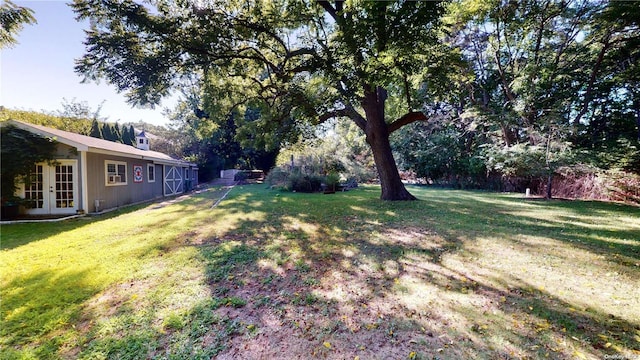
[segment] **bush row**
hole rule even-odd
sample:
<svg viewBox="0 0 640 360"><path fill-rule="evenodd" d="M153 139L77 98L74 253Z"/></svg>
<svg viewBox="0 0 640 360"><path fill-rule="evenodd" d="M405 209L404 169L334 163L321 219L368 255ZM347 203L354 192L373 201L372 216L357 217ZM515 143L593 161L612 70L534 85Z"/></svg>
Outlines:
<svg viewBox="0 0 640 360"><path fill-rule="evenodd" d="M305 173L299 168L288 169L281 167L274 167L265 178L265 182L273 188L281 189L287 191L310 193L315 192L319 192L325 190L329 190L336 191L340 183L340 176L336 173L332 173L325 175L313 172L309 173Z"/></svg>

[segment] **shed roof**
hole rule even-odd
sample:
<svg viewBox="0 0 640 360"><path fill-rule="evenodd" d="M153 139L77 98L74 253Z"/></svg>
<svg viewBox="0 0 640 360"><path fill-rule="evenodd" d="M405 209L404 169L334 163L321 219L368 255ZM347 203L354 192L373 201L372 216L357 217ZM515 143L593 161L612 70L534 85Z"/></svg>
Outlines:
<svg viewBox="0 0 640 360"><path fill-rule="evenodd" d="M111 154L115 156L149 160L163 164L196 166L195 164L182 160L175 159L168 155L163 153L149 150L142 150L132 146L70 132L65 131L28 123L16 120L8 120L1 125L10 124L14 125L19 128L35 133L42 136L52 138L59 142L75 148L80 151Z"/></svg>

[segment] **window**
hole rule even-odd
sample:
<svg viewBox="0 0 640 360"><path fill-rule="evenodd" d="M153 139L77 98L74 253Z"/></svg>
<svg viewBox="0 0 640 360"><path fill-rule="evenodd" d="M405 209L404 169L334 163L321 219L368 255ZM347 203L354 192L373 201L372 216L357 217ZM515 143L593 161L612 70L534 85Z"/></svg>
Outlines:
<svg viewBox="0 0 640 360"><path fill-rule="evenodd" d="M127 163L125 162L106 160L105 163L105 167L106 185L108 186L127 185Z"/></svg>
<svg viewBox="0 0 640 360"><path fill-rule="evenodd" d="M153 164L147 164L147 168L148 182L150 183L155 182L155 165Z"/></svg>
<svg viewBox="0 0 640 360"><path fill-rule="evenodd" d="M140 144L144 144L144 139L140 138L139 141Z"/></svg>

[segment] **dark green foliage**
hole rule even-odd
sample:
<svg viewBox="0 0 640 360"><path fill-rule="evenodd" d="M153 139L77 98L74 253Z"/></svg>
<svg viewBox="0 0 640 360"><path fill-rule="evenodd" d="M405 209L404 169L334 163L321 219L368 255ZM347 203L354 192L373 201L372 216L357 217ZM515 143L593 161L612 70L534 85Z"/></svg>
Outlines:
<svg viewBox="0 0 640 360"><path fill-rule="evenodd" d="M338 190L338 188L340 184L340 178L339 174L335 173L331 173L326 176L324 180L327 190L334 191Z"/></svg>
<svg viewBox="0 0 640 360"><path fill-rule="evenodd" d="M22 28L24 24L32 24L36 23L36 19L33 16L33 11L26 7L15 5L12 1L4 0L0 8L0 49L7 47L11 47L17 44L16 35Z"/></svg>
<svg viewBox="0 0 640 360"><path fill-rule="evenodd" d="M242 169L253 170L253 169L266 171L275 165L275 161L279 151L280 145L280 141L274 140L271 144L261 143L262 137L254 135L248 135L241 138L238 134L238 128L234 119L238 114L234 112L226 117L226 121L222 122L213 133L210 140L213 152L224 159L224 169L228 169L238 167ZM260 113L255 109L249 109L245 115L244 121L252 122L260 118Z"/></svg>
<svg viewBox="0 0 640 360"><path fill-rule="evenodd" d="M552 192L552 183L570 191L563 196L570 196L589 177L565 176L568 167L597 167L596 174L606 174L608 170L619 169L633 173L640 173L640 91L639 45L640 27L640 7L623 2L592 2L572 0L563 2L549 0L512 2L472 0L463 0L451 4L448 21L453 31L447 35L450 44L456 47L467 64L458 69L457 80L450 85L441 103L426 102L438 119L414 131L403 131L396 135L394 146L403 166L432 182L451 185L514 190L543 183L548 197ZM554 178L575 184L559 184Z"/></svg>
<svg viewBox="0 0 640 360"><path fill-rule="evenodd" d="M135 145L135 136L136 138L135 130L132 124L128 128L129 138L131 139L132 145Z"/></svg>
<svg viewBox="0 0 640 360"><path fill-rule="evenodd" d="M236 126L232 115L226 116L226 121L221 122L217 128L212 134L211 139L207 139L211 146L212 152L224 159L223 169L227 169L235 167L235 166L242 155L242 148L235 138L236 132Z"/></svg>
<svg viewBox="0 0 640 360"><path fill-rule="evenodd" d="M238 161L238 165L242 168L246 169L259 170L266 171L274 166L278 155L280 150L279 148L273 149L271 150L257 149L250 147L246 148L246 146L243 150L243 155Z"/></svg>
<svg viewBox="0 0 640 360"><path fill-rule="evenodd" d="M320 175L312 174L305 174L298 172L293 172L289 175L287 187L290 191L297 192L309 193L314 192L318 192L322 190L322 184L325 178Z"/></svg>
<svg viewBox="0 0 640 360"><path fill-rule="evenodd" d="M113 129L112 131L116 140L114 141L123 143L122 139L123 133L121 132L119 124L116 122L114 126L113 124Z"/></svg>
<svg viewBox="0 0 640 360"><path fill-rule="evenodd" d="M240 115L235 114L224 116L225 120L214 125L210 119L197 118L190 103L183 101L178 104L168 115L172 121L173 129L173 135L165 135L174 144L180 144L182 150L177 156L188 158L198 164L200 181L207 181L219 177L220 170L238 168L252 170L258 169L265 171L274 166L276 157L279 152L279 145L272 149L268 149L258 143L246 139L241 142L238 138L237 127L233 118Z"/></svg>
<svg viewBox="0 0 640 360"><path fill-rule="evenodd" d="M400 131L395 138L394 147L403 164L406 168L414 171L418 177L428 179L434 182L463 187L483 187L487 173L487 168L484 160L480 153L479 142L475 133L464 131L452 124L447 124L439 128L424 124L415 124L411 127Z"/></svg>
<svg viewBox="0 0 640 360"><path fill-rule="evenodd" d="M607 112L593 117L589 124L580 126L580 131L570 137L580 155L580 161L606 170L611 169L622 169L629 172L640 174L640 141L637 137L640 125L634 126L633 114L624 109L622 104L616 103L616 99L603 99L602 107L618 107L617 111Z"/></svg>
<svg viewBox="0 0 640 360"><path fill-rule="evenodd" d="M326 187L330 184L335 187L339 182L340 177L336 174L331 174L327 176L312 171L308 172L304 171L299 168L295 168L292 170L288 170L281 167L274 167L268 174L265 179L265 182L274 188L278 188L286 191L308 193L319 192L323 190L323 185Z"/></svg>
<svg viewBox="0 0 640 360"><path fill-rule="evenodd" d="M101 129L99 124L97 120L94 119L92 122L89 136L96 138L103 138Z"/></svg>
<svg viewBox="0 0 640 360"><path fill-rule="evenodd" d="M103 139L114 142L118 139L116 134L112 125L107 123L103 123L101 128L101 132L103 137Z"/></svg>
<svg viewBox="0 0 640 360"><path fill-rule="evenodd" d="M124 126L121 132L121 141L123 144L130 145L135 145L135 136L132 137L131 134L130 130L131 126L129 127Z"/></svg>
<svg viewBox="0 0 640 360"><path fill-rule="evenodd" d="M19 180L28 181L29 178L35 164L40 162L53 161L56 149L56 142L52 139L45 138L27 131L18 128L12 125L6 126L1 127L1 146L0 150L1 158L1 196L3 202L11 200L17 190Z"/></svg>

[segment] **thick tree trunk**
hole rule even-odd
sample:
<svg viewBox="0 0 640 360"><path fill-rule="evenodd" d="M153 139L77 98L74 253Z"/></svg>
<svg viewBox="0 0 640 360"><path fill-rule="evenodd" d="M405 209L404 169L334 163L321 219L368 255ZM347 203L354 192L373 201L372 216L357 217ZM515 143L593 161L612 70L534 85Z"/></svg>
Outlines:
<svg viewBox="0 0 640 360"><path fill-rule="evenodd" d="M381 199L395 201L417 200L414 196L407 191L401 180L395 160L393 156L389 138L389 129L384 119L384 103L386 96L383 89L378 88L377 91L369 91L366 95L363 103L366 116L366 140L372 150L382 189L381 195Z"/></svg>
<svg viewBox="0 0 640 360"><path fill-rule="evenodd" d="M367 140L372 150L376 166L379 176L382 190L381 195L381 200L417 200L414 196L407 191L400 178L396 163L392 153L388 133L385 137L377 134L372 139L367 135Z"/></svg>

